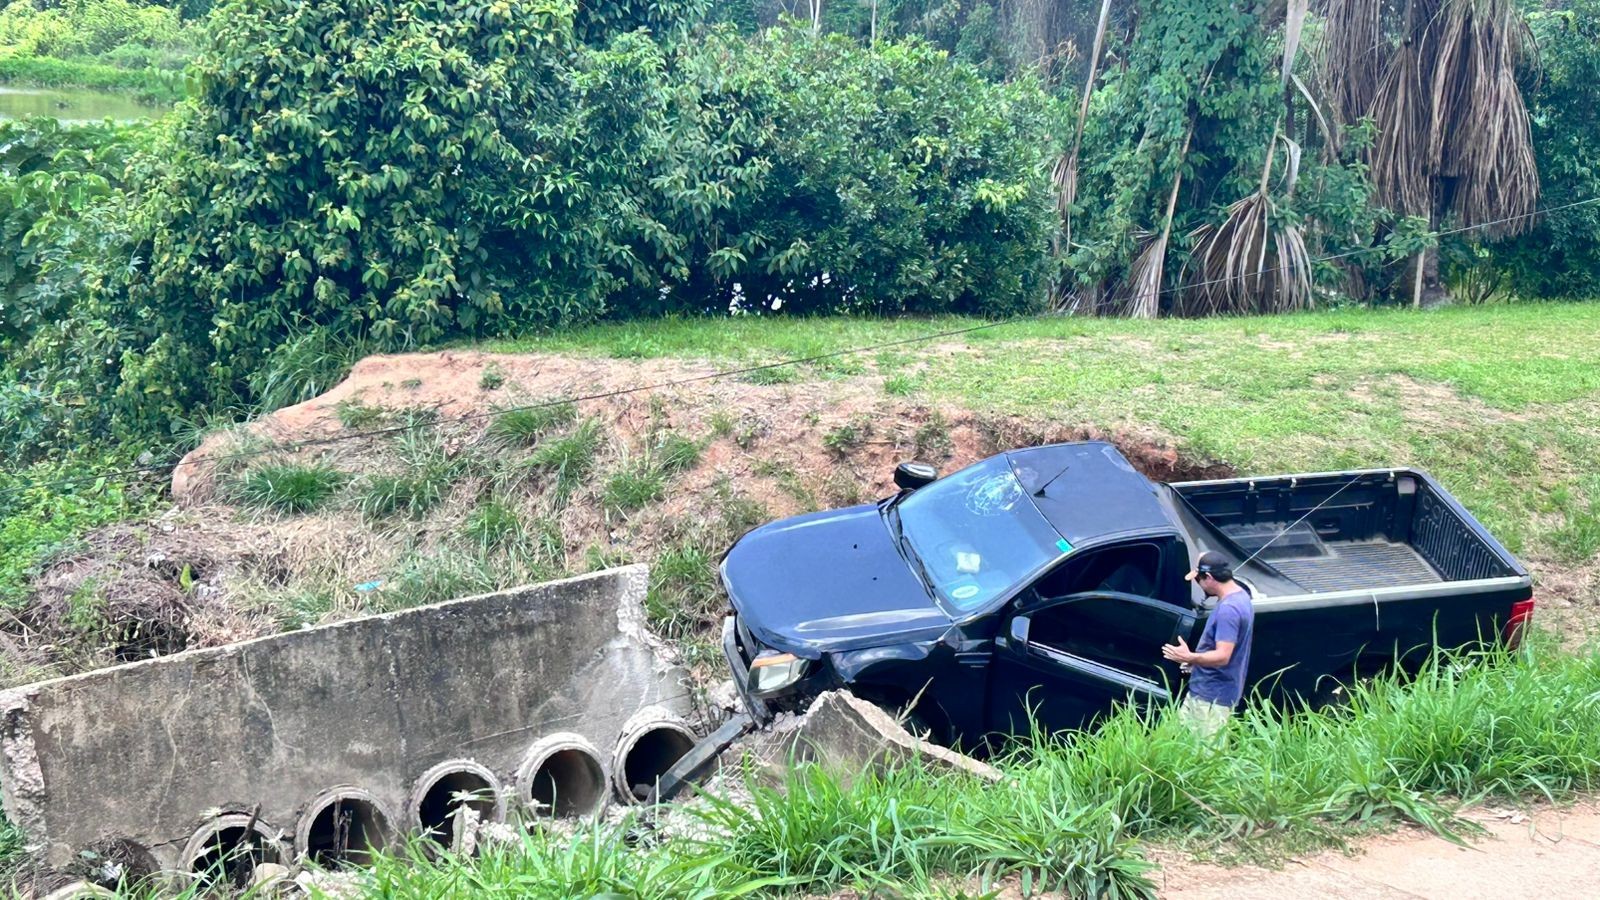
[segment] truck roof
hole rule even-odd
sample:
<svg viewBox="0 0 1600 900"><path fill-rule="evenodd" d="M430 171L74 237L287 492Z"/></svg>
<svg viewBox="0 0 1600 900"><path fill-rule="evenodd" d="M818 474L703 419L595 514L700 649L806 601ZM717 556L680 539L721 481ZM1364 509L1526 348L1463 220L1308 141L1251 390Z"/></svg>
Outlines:
<svg viewBox="0 0 1600 900"><path fill-rule="evenodd" d="M1040 513L1070 544L1077 545L1098 537L1135 532L1177 530L1159 496L1155 484L1137 471L1111 443L1093 441L1058 444L1010 451L1005 454L1012 469Z"/></svg>

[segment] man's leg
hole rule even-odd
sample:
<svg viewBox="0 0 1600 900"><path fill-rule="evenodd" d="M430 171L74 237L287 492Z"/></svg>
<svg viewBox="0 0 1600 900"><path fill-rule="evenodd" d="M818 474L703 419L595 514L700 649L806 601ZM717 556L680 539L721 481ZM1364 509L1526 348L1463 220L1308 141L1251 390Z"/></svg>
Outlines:
<svg viewBox="0 0 1600 900"><path fill-rule="evenodd" d="M1217 704L1188 695L1181 706L1181 714L1186 724L1194 734L1207 741L1214 741L1225 727L1232 712L1231 708Z"/></svg>

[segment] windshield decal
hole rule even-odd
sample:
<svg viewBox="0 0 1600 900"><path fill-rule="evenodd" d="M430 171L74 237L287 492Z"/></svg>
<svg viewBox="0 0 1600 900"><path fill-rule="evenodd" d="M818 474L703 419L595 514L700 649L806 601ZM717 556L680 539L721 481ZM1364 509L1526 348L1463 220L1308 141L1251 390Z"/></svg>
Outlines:
<svg viewBox="0 0 1600 900"><path fill-rule="evenodd" d="M1056 542L1057 548L1063 553L1068 553L1073 549L1071 544L1066 539L1062 538Z"/></svg>

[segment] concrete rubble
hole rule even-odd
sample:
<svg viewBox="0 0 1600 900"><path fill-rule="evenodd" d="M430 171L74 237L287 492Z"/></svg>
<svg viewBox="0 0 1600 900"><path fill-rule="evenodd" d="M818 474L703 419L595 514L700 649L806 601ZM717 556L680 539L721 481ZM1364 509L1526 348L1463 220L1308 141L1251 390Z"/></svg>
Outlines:
<svg viewBox="0 0 1600 900"><path fill-rule="evenodd" d="M881 773L893 765L914 764L997 782L1004 777L996 768L951 749L919 739L883 709L846 691L831 691L817 697L802 716L781 716L767 731L754 736L745 745L746 756L775 781L790 764L805 762L815 763L846 785L867 773Z"/></svg>
<svg viewBox="0 0 1600 900"><path fill-rule="evenodd" d="M0 693L0 775L6 813L26 834L45 885L97 875L73 871L85 858L115 859L124 878L154 871L193 873L233 854L255 863L291 866L301 859L361 862L368 851L394 846L407 833L431 828L439 833L463 801L486 823L524 816L598 814L608 802L636 802L634 790L691 734L688 678L644 627L647 569L636 566L133 663ZM241 886L253 879L249 865L227 876Z"/></svg>

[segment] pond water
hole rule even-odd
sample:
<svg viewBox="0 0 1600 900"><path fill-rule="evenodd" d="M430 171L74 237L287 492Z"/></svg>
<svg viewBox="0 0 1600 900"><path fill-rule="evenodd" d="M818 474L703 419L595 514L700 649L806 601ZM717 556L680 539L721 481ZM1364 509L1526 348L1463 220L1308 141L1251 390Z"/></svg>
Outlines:
<svg viewBox="0 0 1600 900"><path fill-rule="evenodd" d="M128 95L73 88L37 88L0 85L0 119L16 119L31 116L52 116L64 122L75 123L100 121L108 117L118 121L129 121L145 118L157 118L165 111L161 108L140 103Z"/></svg>

